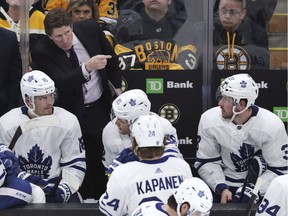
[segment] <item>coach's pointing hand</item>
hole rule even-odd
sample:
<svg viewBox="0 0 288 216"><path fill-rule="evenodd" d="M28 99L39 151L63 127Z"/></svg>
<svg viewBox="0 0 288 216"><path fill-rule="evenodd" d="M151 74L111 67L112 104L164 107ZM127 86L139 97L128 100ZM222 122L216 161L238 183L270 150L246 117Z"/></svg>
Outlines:
<svg viewBox="0 0 288 216"><path fill-rule="evenodd" d="M85 67L86 69L89 73L94 69L98 70L101 69L105 68L105 67L107 63L107 59L111 59L113 57L110 55L96 55L91 58L85 63Z"/></svg>

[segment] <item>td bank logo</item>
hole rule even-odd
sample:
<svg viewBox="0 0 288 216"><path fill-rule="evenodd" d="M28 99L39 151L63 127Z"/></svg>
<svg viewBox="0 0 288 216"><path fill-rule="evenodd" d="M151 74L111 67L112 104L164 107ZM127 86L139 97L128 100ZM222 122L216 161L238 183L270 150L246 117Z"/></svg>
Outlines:
<svg viewBox="0 0 288 216"><path fill-rule="evenodd" d="M163 78L147 78L146 81L146 93L151 94L163 94L164 90L163 85Z"/></svg>
<svg viewBox="0 0 288 216"><path fill-rule="evenodd" d="M288 118L288 108L286 107L273 107L273 113L277 115L283 122L287 122Z"/></svg>

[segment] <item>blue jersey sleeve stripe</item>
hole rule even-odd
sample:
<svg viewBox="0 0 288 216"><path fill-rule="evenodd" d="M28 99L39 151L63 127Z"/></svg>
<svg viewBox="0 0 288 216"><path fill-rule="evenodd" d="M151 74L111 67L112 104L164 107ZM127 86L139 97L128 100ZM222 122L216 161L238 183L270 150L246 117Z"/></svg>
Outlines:
<svg viewBox="0 0 288 216"><path fill-rule="evenodd" d="M86 159L84 158L77 158L75 159L71 160L73 161L69 161L65 163L60 163L60 165L61 167L66 166L70 166L68 165L74 164L78 162L86 162Z"/></svg>

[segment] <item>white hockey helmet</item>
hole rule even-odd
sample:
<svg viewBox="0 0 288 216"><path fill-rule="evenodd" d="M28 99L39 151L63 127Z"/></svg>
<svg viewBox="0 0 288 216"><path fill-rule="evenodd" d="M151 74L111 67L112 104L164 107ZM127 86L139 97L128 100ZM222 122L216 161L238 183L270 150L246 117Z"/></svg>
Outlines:
<svg viewBox="0 0 288 216"><path fill-rule="evenodd" d="M131 128L131 136L135 138L138 145L138 147L159 147L164 146L164 132L159 120L157 116L155 115L143 115L136 119Z"/></svg>
<svg viewBox="0 0 288 216"><path fill-rule="evenodd" d="M49 76L42 72L38 70L33 70L33 71L25 73L22 77L20 84L21 92L23 100L26 106L33 111L35 110L35 101L34 103L35 96L41 96L53 93L55 92L55 87L54 82ZM27 96L28 96L33 107L31 109L28 105L25 100L26 95Z"/></svg>
<svg viewBox="0 0 288 216"><path fill-rule="evenodd" d="M233 98L233 113L234 113L230 120L230 121L234 121L235 116L242 113L255 103L255 101L258 96L259 91L258 87L256 83L249 74L237 74L227 78L221 83L220 88L221 95L227 96ZM247 99L247 103L245 108L244 109L240 111L236 111L236 107L238 103L239 103L241 99Z"/></svg>
<svg viewBox="0 0 288 216"><path fill-rule="evenodd" d="M202 213L202 215L209 212L213 204L213 199L211 191L207 184L202 180L200 178L194 177L193 178L185 179L180 185L174 192L173 194L175 198L177 205L177 212L179 216L180 214L180 208L183 203L187 202L190 206L189 211L191 215L193 212L198 211Z"/></svg>
<svg viewBox="0 0 288 216"><path fill-rule="evenodd" d="M145 92L139 89L134 89L125 92L121 94L113 101L112 106L112 111L117 118L127 120L130 126L135 119L141 115L145 115L149 114L151 108L151 104Z"/></svg>
<svg viewBox="0 0 288 216"><path fill-rule="evenodd" d="M221 94L230 97L234 98L233 99L234 104L238 104L239 103L241 99L247 99L247 105L248 107L254 104L259 92L258 86L249 74L236 74L225 79L221 84L220 88Z"/></svg>

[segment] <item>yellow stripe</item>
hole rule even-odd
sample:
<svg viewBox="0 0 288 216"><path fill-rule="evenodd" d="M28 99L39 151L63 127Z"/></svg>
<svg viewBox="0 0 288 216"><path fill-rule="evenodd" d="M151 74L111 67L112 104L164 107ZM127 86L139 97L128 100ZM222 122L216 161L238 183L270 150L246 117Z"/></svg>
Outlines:
<svg viewBox="0 0 288 216"><path fill-rule="evenodd" d="M279 47L281 48L276 47L272 47L268 49L271 51L288 51L288 48L286 47Z"/></svg>
<svg viewBox="0 0 288 216"><path fill-rule="evenodd" d="M273 16L288 16L288 13L274 13Z"/></svg>

